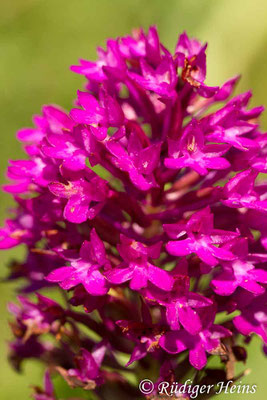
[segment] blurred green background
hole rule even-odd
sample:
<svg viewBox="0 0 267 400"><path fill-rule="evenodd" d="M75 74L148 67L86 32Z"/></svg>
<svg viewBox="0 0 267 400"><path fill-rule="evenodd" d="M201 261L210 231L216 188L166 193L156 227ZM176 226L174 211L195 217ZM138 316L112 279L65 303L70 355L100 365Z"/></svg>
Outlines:
<svg viewBox="0 0 267 400"><path fill-rule="evenodd" d="M208 83L213 84L220 84L228 78L238 73L243 75L237 91L253 89L254 96L253 104L267 104L267 23L267 0L106 0L1 0L0 31L0 45L1 53L0 76L1 85L0 108L1 143L0 152L1 184L4 180L4 173L8 160L22 156L20 145L15 138L16 129L31 125L31 115L39 112L43 103L57 103L68 109L72 106L72 102L76 95L76 90L82 86L83 79L69 71L69 65L77 62L78 58L95 59L95 46L104 45L106 37L114 37L127 34L135 27L142 26L146 28L151 24L157 24L163 43L173 49L179 33L186 29L189 34L209 42L208 53ZM0 396L1 400L14 399L27 400L30 395L29 384L40 384L42 377L42 367L31 362L26 364L22 374L18 375L11 369L6 360L6 343L10 335L7 321L6 302L15 298L15 285L2 283L0 294L0 315L1 319L0 342ZM253 371L242 383L258 384L257 394L247 396L235 394L232 398L263 400L267 394L266 368L267 364L260 347L260 342L256 337L249 348L249 362L247 366ZM5 277L7 260L18 254L18 250L1 253L1 277ZM11 203L10 197L2 193L0 199L1 208L0 217L2 223L6 209ZM267 127L267 112L262 120L263 129Z"/></svg>

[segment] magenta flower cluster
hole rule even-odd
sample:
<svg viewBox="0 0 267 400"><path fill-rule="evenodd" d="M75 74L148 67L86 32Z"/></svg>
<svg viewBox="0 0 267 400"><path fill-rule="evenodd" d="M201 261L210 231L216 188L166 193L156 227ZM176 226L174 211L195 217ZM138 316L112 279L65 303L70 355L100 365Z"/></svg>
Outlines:
<svg viewBox="0 0 267 400"><path fill-rule="evenodd" d="M195 375L195 380L235 379L234 363L246 359L245 347L253 334L259 335L267 347L267 296L265 291L267 282L267 213L266 184L258 179L259 173L267 173L266 151L267 134L260 132L258 119L264 107L248 108L251 92L231 96L239 77L231 78L221 86L206 86L206 45L181 33L173 55L160 43L156 27L151 27L147 34L138 29L130 36L108 40L106 50L99 48L97 62L81 60L79 65L71 67L72 71L85 76L87 81L84 91L80 91L70 114L55 106L44 106L41 115L34 116L34 128L21 129L16 136L23 142L27 158L10 162L7 174L11 182L3 188L14 197L16 205L0 234L0 248L5 249L23 244L26 249L26 260L11 262L9 279L21 278L24 283L20 290L19 305L13 304L9 307L15 318L11 324L15 339L10 345L10 358L18 370L25 359L36 358L47 366L44 389L35 389L35 400L55 400L51 374L59 373L71 387L93 390L98 400L120 395L122 399L139 399L138 378L153 377L154 381L182 381L189 371L202 370L202 375ZM205 365L214 357L220 362L213 369ZM63 294L64 303L55 301L54 295L57 291ZM156 391L146 398L157 399ZM34 292L37 298L34 302L29 295Z"/></svg>

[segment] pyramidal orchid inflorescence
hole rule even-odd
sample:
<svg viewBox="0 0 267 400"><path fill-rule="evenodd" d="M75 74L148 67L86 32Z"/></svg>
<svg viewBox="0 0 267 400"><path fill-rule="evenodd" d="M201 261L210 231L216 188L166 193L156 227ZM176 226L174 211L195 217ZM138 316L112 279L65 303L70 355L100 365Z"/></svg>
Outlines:
<svg viewBox="0 0 267 400"><path fill-rule="evenodd" d="M266 351L267 341L267 299L265 290L267 282L267 211L266 184L256 178L267 171L266 153L267 134L260 131L258 119L264 107L248 108L251 92L231 96L239 77L232 78L221 86L211 87L206 85L206 45L181 33L173 55L160 43L156 27L151 27L147 34L136 29L131 36L108 40L106 50L98 48L98 61L80 60L80 65L70 67L74 72L84 75L87 81L84 90L78 92L74 107L69 113L56 106L44 106L41 115L33 117L34 127L20 130L16 136L23 144L27 157L22 160L11 160L7 173L10 183L3 188L13 196L16 206L0 232L0 249L8 249L22 244L26 250L24 262L11 262L9 279L21 278L23 282L18 299L20 304L9 304L9 310L15 316L11 325L15 338L10 344L10 359L18 370L25 359L36 358L47 366L44 387L35 389L34 400L56 400L51 378L57 373L73 388L93 391L96 399L111 399L119 394L123 400L143 398L138 389L138 381L147 377L155 381L154 391L146 395L146 399L157 399L157 385L162 381L181 382L191 373L195 383L236 380L235 363L246 360L246 346L253 333L261 337ZM64 303L54 301L56 291L63 293ZM216 359L215 368L206 367L210 359Z"/></svg>

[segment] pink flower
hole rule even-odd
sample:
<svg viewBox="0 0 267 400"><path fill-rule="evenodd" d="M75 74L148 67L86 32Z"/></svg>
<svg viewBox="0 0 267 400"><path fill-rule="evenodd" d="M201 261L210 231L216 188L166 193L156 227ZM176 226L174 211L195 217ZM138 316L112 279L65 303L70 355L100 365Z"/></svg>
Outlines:
<svg viewBox="0 0 267 400"><path fill-rule="evenodd" d="M251 91L232 96L240 76L229 79L219 87L206 85L206 45L181 33L173 54L161 43L156 29L153 25L146 34L142 29L135 30L132 36L108 39L106 49L98 48L96 61L80 60L79 65L70 67L73 71L86 77L85 91L78 91L74 107L69 113L56 106L44 106L41 114L33 118L34 127L21 129L16 135L24 147L26 158L10 161L6 176L11 182L2 188L12 195L15 204L0 233L0 249L7 249L23 245L25 257L9 263L9 280L23 278L23 286L19 288L19 305L11 304L9 308L14 317L11 326L14 338L10 345L10 359L17 370L29 358L37 359L50 369L45 374L44 389L34 388L34 400L56 400L50 374L58 372L71 388L95 391L97 398L118 397L129 400L139 398L140 392L133 378L142 377L143 371L155 382L154 395L160 381L181 383L188 374L194 375L194 384L235 379L231 366L246 357L245 347L253 333L261 337L266 352L267 217L266 182L258 183L259 174L267 171L267 134L261 132L258 120L264 107L249 108ZM42 289L63 295L59 303L40 294ZM218 356L222 361L216 369L206 368L208 354L210 358ZM33 292L37 294L37 304L27 297ZM239 335L244 335L244 344L236 346ZM203 370L202 374L194 374L192 369ZM191 396L187 390L182 396ZM218 316L223 322L216 324Z"/></svg>

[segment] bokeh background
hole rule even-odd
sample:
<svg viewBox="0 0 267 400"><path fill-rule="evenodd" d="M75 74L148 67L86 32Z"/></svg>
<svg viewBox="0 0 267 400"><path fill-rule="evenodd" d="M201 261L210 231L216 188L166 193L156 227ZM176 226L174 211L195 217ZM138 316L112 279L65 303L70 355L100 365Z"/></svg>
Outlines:
<svg viewBox="0 0 267 400"><path fill-rule="evenodd" d="M19 145L15 138L16 129L31 125L31 115L39 112L43 103L57 103L69 110L76 95L76 90L82 86L83 79L69 71L69 65L76 63L78 58L95 59L95 46L104 45L106 37L114 37L130 33L132 28L142 26L146 28L151 24L157 24L163 43L173 49L179 33L185 30L191 35L209 42L208 53L208 83L216 85L238 73L243 75L237 91L253 89L253 104L267 104L267 0L20 0L0 0L0 48L1 52L0 75L1 88L0 103L0 160L1 184L5 180L4 175L8 159L15 159L23 155ZM28 362L20 375L16 374L6 361L6 345L10 335L7 321L9 317L6 308L6 303L15 298L15 290L17 285L1 283L0 296L0 396L2 400L17 399L24 400L30 398L30 385L40 384L42 379L42 368L38 363ZM253 372L241 382L259 385L255 395L232 395L233 398L262 400L267 396L266 361L263 355L259 339L255 338L249 348L249 367ZM17 249L1 254L1 268L0 277L4 278L7 272L6 263L12 256L22 257L22 249ZM6 194L0 193L0 216L2 224L6 208L11 205L11 200ZM262 120L263 129L267 129L267 112ZM222 400L228 396L217 396Z"/></svg>

